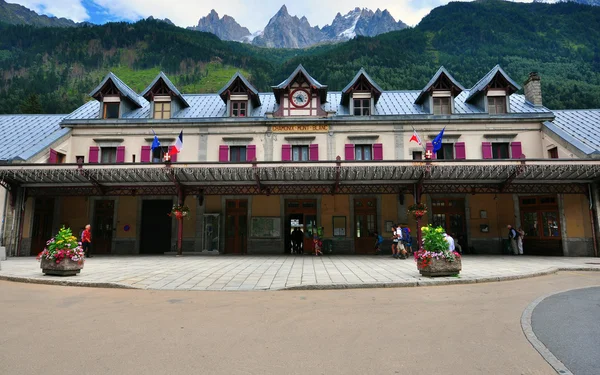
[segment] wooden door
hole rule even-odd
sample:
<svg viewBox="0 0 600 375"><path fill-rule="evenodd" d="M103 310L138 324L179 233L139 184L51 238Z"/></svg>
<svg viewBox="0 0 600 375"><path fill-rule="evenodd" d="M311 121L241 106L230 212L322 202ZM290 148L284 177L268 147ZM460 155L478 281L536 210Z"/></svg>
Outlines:
<svg viewBox="0 0 600 375"><path fill-rule="evenodd" d="M453 237L456 243L460 244L464 252L468 248L468 244L466 232L466 220L464 199L456 198L444 198L442 199L432 199L432 224L434 227L441 226L449 234Z"/></svg>
<svg viewBox="0 0 600 375"><path fill-rule="evenodd" d="M92 225L92 254L110 254L111 252L113 234L114 206L114 200L95 200L94 221Z"/></svg>
<svg viewBox="0 0 600 375"><path fill-rule="evenodd" d="M54 206L54 198L35 198L35 205L32 232L32 240L30 252L30 255L37 255L42 252L46 245L46 242L53 236L52 229Z"/></svg>
<svg viewBox="0 0 600 375"><path fill-rule="evenodd" d="M374 198L357 198L354 203L354 227L355 249L355 254L372 254L375 252L374 247L376 236L375 238L375 233L377 230L377 200Z"/></svg>
<svg viewBox="0 0 600 375"><path fill-rule="evenodd" d="M292 231L292 220L294 220L294 225L301 225L300 230L302 230L304 238L302 243L303 247L303 252L306 254L314 253L313 234L317 232L317 200L313 199L291 199L285 201L286 224ZM285 253L289 252L288 243L291 244L291 240L286 239L286 246Z"/></svg>
<svg viewBox="0 0 600 375"><path fill-rule="evenodd" d="M226 200L225 237L225 247L224 252L231 254L247 254L247 230L248 224L247 220L248 204L248 200Z"/></svg>
<svg viewBox="0 0 600 375"><path fill-rule="evenodd" d="M525 232L523 243L524 254L529 255L538 255L563 256L561 228L558 205L556 197L552 196L528 197L521 197L520 202L521 219L522 227Z"/></svg>
<svg viewBox="0 0 600 375"><path fill-rule="evenodd" d="M172 200L144 200L142 203L142 218L141 227L140 254L162 254L171 251L171 227L173 219L167 215L171 212L173 203Z"/></svg>

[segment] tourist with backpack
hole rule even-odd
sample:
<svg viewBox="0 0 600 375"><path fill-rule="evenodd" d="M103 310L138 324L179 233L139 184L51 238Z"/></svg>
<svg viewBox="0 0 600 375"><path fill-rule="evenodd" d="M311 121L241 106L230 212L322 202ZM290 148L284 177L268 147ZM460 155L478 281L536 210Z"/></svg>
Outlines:
<svg viewBox="0 0 600 375"><path fill-rule="evenodd" d="M403 228L402 229L402 240L404 244L405 249L407 253L407 255L411 255L413 254L412 247L412 238L409 227L405 227Z"/></svg>

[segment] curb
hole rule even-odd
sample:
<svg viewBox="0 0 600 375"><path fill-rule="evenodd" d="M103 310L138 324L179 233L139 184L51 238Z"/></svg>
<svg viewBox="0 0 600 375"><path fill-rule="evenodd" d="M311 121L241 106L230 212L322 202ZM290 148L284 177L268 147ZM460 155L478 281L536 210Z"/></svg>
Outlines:
<svg viewBox="0 0 600 375"><path fill-rule="evenodd" d="M492 277L470 278L432 279L417 279L413 281L389 282L380 283L350 284L346 283L334 284L321 284L299 285L289 287L261 289L262 290L279 291L312 290L332 290L355 289L390 288L421 287L451 285L474 284L517 280L549 275L562 271L591 271L600 272L600 268L594 267L576 266L578 267L555 267L544 270L516 275ZM0 280L25 283L83 287L122 289L145 290L155 290L145 288L137 287L125 284L108 282L97 282L79 281L63 279L38 278L24 277L4 275L0 275Z"/></svg>
<svg viewBox="0 0 600 375"><path fill-rule="evenodd" d="M563 375L574 375L536 336L532 328L532 314L536 307L544 300L555 295L577 290L586 289L590 287L586 287L582 288L577 288L548 294L537 299L534 302L530 303L521 316L521 323L522 329L526 337L533 347L535 348L548 364L550 364L557 373ZM576 271L581 271L581 269L577 269Z"/></svg>
<svg viewBox="0 0 600 375"><path fill-rule="evenodd" d="M44 279L21 277L12 276L0 275L0 280L15 282L35 284L55 285L80 287L99 288L122 289L141 289L129 285L117 283L103 282L94 282L78 281L66 280L56 279L58 280L50 279Z"/></svg>

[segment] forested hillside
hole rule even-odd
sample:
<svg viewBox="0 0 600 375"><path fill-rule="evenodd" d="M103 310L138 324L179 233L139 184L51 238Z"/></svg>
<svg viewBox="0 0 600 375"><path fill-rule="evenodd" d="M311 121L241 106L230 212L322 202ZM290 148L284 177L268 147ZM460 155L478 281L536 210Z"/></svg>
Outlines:
<svg viewBox="0 0 600 375"><path fill-rule="evenodd" d="M222 41L210 34L186 30L158 21L145 20L133 24L121 23L73 28L38 28L27 26L0 25L0 93L4 99L0 103L0 113L40 111L51 113L68 113L88 99L87 94L108 71L112 70L134 89L141 91L161 69L165 71L183 92L213 92L223 85L236 70L242 70L260 90L266 90L281 81L300 63L331 90L338 90L344 87L360 67L364 67L384 89L421 89L441 64L447 67L464 86L470 87L498 62L517 82L523 82L530 71L538 71L542 75L545 104L552 108L600 108L600 27L600 8L569 3L551 5L536 3L530 4L485 0L471 3L459 2L437 8L416 27L369 38L362 37L336 46L329 45L306 50L263 49L239 43Z"/></svg>

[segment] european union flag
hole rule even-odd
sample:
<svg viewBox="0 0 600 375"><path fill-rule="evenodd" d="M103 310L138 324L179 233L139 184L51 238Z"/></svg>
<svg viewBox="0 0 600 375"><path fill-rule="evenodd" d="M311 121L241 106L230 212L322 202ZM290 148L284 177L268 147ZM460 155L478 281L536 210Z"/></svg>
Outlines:
<svg viewBox="0 0 600 375"><path fill-rule="evenodd" d="M152 143L151 148L153 151L156 149L161 147L161 145L157 136L153 130L154 136L154 138Z"/></svg>
<svg viewBox="0 0 600 375"><path fill-rule="evenodd" d="M438 152L442 147L442 141L444 133L445 127L441 130L441 131L435 138L432 142L433 148L433 152Z"/></svg>

